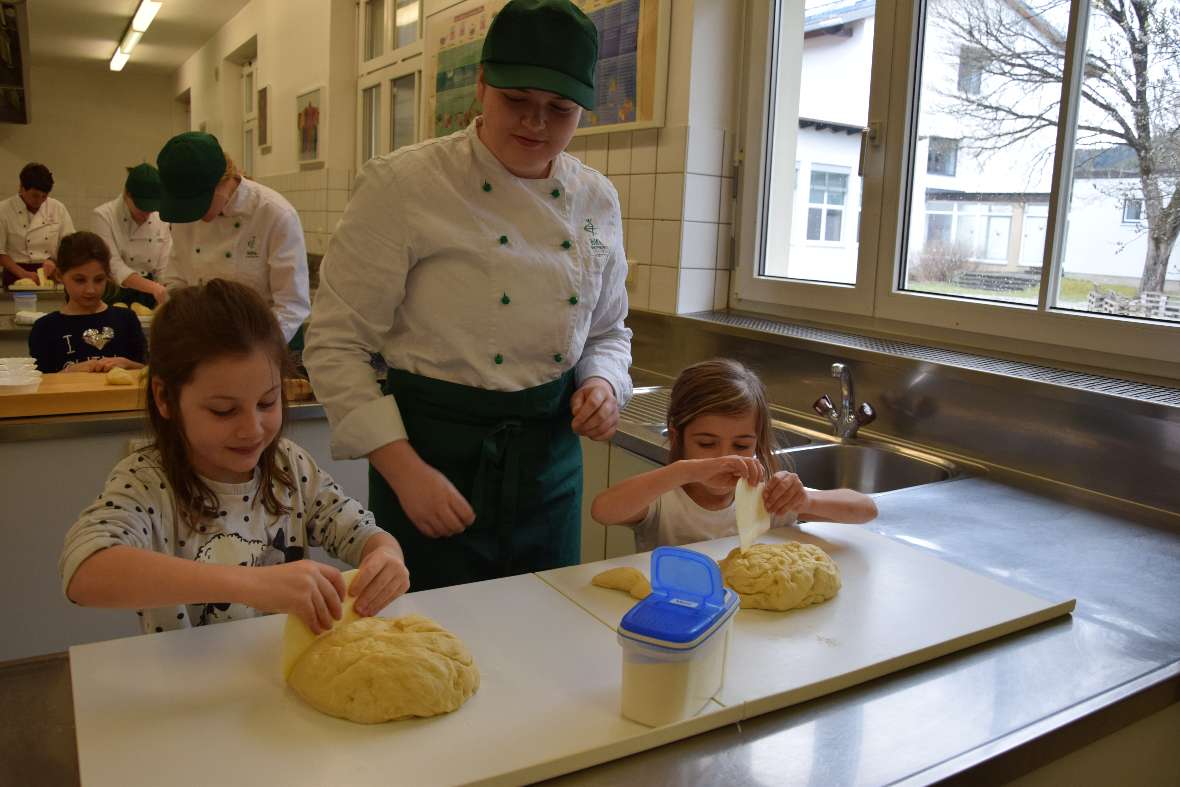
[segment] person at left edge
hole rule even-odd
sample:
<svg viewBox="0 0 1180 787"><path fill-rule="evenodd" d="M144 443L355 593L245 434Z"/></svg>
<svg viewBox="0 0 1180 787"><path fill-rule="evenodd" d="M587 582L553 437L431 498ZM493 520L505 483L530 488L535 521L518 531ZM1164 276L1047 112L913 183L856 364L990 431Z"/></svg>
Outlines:
<svg viewBox="0 0 1180 787"><path fill-rule="evenodd" d="M244 177L213 135L201 132L186 132L169 139L156 158L163 187L159 217L172 225L172 251L162 279L167 288L198 284L217 278L239 282L258 292L272 309L285 339L290 343L310 313L307 255L302 228L297 212L278 192Z"/></svg>
<svg viewBox="0 0 1180 787"><path fill-rule="evenodd" d="M170 228L158 215L161 187L158 169L146 163L128 168L122 195L94 209L93 218L93 231L104 239L111 253L111 275L118 289L108 302L137 302L149 306L161 304L166 298L166 289L159 281L170 254L172 243Z"/></svg>
<svg viewBox="0 0 1180 787"><path fill-rule="evenodd" d="M55 258L61 239L75 231L71 217L63 204L49 196L54 184L52 173L44 164L29 163L20 172L19 193L0 203L0 263L3 267L3 284L7 287L22 277L38 283L37 269L43 267L47 276L54 277L56 273Z"/></svg>

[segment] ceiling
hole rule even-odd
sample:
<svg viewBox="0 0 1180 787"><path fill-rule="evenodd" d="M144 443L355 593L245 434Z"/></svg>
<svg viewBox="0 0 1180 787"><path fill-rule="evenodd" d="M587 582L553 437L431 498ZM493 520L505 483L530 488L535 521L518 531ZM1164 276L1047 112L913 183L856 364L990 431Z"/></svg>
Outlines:
<svg viewBox="0 0 1180 787"><path fill-rule="evenodd" d="M27 0L31 61L35 64L68 63L75 66L88 64L96 68L107 68L112 55L138 5L138 0ZM246 5L250 0L164 0L163 5L148 31L135 48L125 71L146 69L164 72L173 72Z"/></svg>

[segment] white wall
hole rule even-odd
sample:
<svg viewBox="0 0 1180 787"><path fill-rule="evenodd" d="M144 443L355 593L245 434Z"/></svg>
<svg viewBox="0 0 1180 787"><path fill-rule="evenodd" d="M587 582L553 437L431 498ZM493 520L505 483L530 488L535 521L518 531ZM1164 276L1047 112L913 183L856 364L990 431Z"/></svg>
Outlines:
<svg viewBox="0 0 1180 787"><path fill-rule="evenodd" d="M266 154L255 153L253 175L260 178L297 171L296 95L318 86L324 90L320 148L327 168L346 170L352 167L355 126L355 4L350 0L253 0L178 69L172 88L174 97L191 88L193 129L205 122L207 132L217 135L227 153L241 161L241 89L234 65L224 59L248 41L256 37L255 87L269 85L271 150Z"/></svg>
<svg viewBox="0 0 1180 787"><path fill-rule="evenodd" d="M172 96L168 75L137 69L133 62L121 73L110 72L105 66L32 66L30 70L32 122L28 125L0 124L0 198L17 193L19 171L28 161L39 161L50 168L56 181L52 196L64 202L78 229L89 229L92 209L120 194L126 177L126 168L146 161L154 164L157 152L172 132Z"/></svg>
<svg viewBox="0 0 1180 787"><path fill-rule="evenodd" d="M1068 273L1126 277L1136 279L1142 276L1147 246L1146 222L1130 224L1122 222L1124 196L1141 197L1142 192L1136 179L1088 180L1077 180L1074 184L1067 233L1066 250L1063 259L1063 270ZM1173 250L1166 278L1171 281L1180 280L1180 243Z"/></svg>

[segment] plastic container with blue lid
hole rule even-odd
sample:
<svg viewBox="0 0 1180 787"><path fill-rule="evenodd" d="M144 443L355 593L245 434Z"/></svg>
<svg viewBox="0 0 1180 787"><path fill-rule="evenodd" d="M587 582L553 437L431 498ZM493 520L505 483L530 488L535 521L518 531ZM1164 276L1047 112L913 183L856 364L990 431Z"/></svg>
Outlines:
<svg viewBox="0 0 1180 787"><path fill-rule="evenodd" d="M651 727L666 724L697 714L721 688L731 623L738 606L738 595L724 587L718 564L706 555L687 549L661 546L651 554L651 594L625 614L618 628L618 638L623 650L622 715Z"/></svg>

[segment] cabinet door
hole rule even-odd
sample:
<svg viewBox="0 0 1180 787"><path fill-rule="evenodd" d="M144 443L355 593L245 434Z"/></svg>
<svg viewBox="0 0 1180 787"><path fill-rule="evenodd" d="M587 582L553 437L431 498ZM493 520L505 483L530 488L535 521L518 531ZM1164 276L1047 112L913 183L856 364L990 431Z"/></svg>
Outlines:
<svg viewBox="0 0 1180 787"><path fill-rule="evenodd" d="M610 456L608 480L609 485L614 485L625 479L660 467L659 463L647 459L612 445L610 449ZM634 553L636 551L633 531L628 526L607 527L605 551L606 559Z"/></svg>
<svg viewBox="0 0 1180 787"><path fill-rule="evenodd" d="M607 487L610 449L609 444L581 438L581 444L583 455L583 494L581 508L581 563L597 562L604 559L607 534L608 529L594 521L589 513L595 496Z"/></svg>

